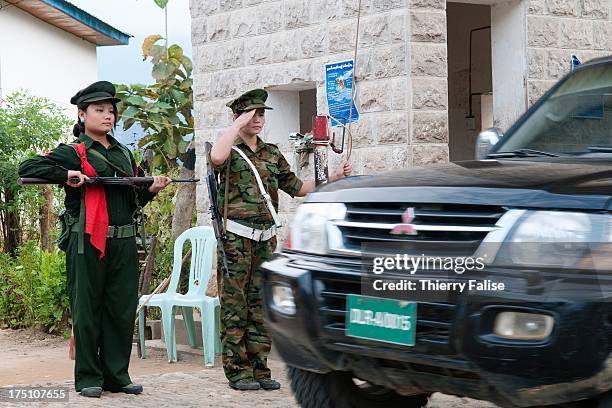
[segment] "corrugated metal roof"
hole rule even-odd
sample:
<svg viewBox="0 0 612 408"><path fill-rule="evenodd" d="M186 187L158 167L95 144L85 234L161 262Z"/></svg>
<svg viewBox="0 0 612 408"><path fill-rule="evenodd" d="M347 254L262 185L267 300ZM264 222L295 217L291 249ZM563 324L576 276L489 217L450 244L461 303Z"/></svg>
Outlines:
<svg viewBox="0 0 612 408"><path fill-rule="evenodd" d="M99 46L127 45L131 35L120 31L83 10L68 2L63 0L4 0L7 2L52 25Z"/></svg>

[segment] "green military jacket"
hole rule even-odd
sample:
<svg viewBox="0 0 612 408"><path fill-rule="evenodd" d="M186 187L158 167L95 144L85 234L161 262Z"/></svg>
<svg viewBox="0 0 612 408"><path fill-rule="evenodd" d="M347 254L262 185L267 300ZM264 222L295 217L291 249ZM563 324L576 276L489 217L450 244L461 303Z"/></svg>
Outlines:
<svg viewBox="0 0 612 408"><path fill-rule="evenodd" d="M44 178L64 185L66 211L73 217L77 218L80 212L81 188L74 188L66 185L68 169L81 171L81 162L74 148L69 145L61 144L47 154L30 158L21 163L19 170L20 177ZM106 185L105 188L109 225L125 225L133 222L133 215L136 209L136 198L142 207L156 195L148 191L147 187L116 186ZM88 154L87 159L94 168L98 176L107 177L133 175L136 164L131 152L129 152L129 162L126 156L126 148L111 136L107 136L110 143L109 149L82 133L74 143L84 142L87 150L94 149L100 153L111 163L126 173L120 174L96 155ZM138 176L143 176L144 172L138 168Z"/></svg>
<svg viewBox="0 0 612 408"><path fill-rule="evenodd" d="M220 180L218 192L218 207L223 217L225 193L226 177L227 171L226 167L229 163L230 169L229 174L228 219L239 220L255 228L262 228L266 229L273 225L273 219L257 184L256 178L247 162L233 149L229 159L214 168L220 173ZM257 147L254 152L239 137L234 145L243 151L257 169L267 192L271 197L274 207L278 212L278 192L279 188L293 197L299 192L303 183L290 169L290 165L276 145L264 142L257 136Z"/></svg>

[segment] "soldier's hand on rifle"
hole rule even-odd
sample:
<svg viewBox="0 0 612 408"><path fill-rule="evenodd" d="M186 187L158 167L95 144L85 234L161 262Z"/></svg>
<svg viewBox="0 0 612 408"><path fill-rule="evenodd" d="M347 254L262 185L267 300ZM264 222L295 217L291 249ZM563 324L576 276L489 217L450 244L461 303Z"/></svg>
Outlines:
<svg viewBox="0 0 612 408"><path fill-rule="evenodd" d="M148 191L152 192L153 193L157 193L163 189L169 184L172 182L172 179L168 177L164 176L153 176L154 180L153 184L149 187Z"/></svg>
<svg viewBox="0 0 612 408"><path fill-rule="evenodd" d="M71 187L77 188L84 184L88 179L89 181L89 177L83 174L79 171L73 170L68 170L67 175L67 180L66 184Z"/></svg>

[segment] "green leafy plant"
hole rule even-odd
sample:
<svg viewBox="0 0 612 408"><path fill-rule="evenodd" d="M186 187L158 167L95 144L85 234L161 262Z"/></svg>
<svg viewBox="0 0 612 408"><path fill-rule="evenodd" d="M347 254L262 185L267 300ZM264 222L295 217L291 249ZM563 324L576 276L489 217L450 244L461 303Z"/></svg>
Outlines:
<svg viewBox="0 0 612 408"><path fill-rule="evenodd" d="M144 129L145 135L139 142L139 147L152 149L154 153L152 167L163 172L177 166L177 159L181 160L186 152L194 122L192 114L193 101L192 84L192 63L178 44L168 46L157 44L163 38L159 35L152 35L145 39L142 47L144 60L150 59L153 65L152 75L156 82L151 85L117 85L117 97L121 99L118 109L123 121L124 130L130 129L136 122Z"/></svg>
<svg viewBox="0 0 612 408"><path fill-rule="evenodd" d="M23 239L38 238L38 211L44 200L40 190L34 187L22 188L17 183L17 174L18 164L27 157L48 150L67 134L71 121L65 116L61 107L44 98L35 97L24 91L18 91L9 95L0 102L0 228L2 234L2 250L14 255L17 247Z"/></svg>
<svg viewBox="0 0 612 408"><path fill-rule="evenodd" d="M26 241L18 250L15 259L6 254L0 254L0 325L12 328L18 328L35 326L40 327L50 333L67 331L69 300L65 268L65 255L57 249L50 252L41 250L35 241Z"/></svg>

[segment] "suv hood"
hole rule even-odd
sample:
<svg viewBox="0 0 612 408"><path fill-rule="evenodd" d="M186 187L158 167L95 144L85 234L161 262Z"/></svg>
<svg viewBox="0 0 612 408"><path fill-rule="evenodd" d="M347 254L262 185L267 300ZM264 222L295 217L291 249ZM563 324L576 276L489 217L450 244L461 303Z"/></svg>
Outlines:
<svg viewBox="0 0 612 408"><path fill-rule="evenodd" d="M600 210L609 209L612 192L612 162L608 160L590 160L538 158L531 159L468 161L414 168L375 175L350 177L321 187L306 200L310 202L414 202L507 205L522 207L580 209Z"/></svg>

